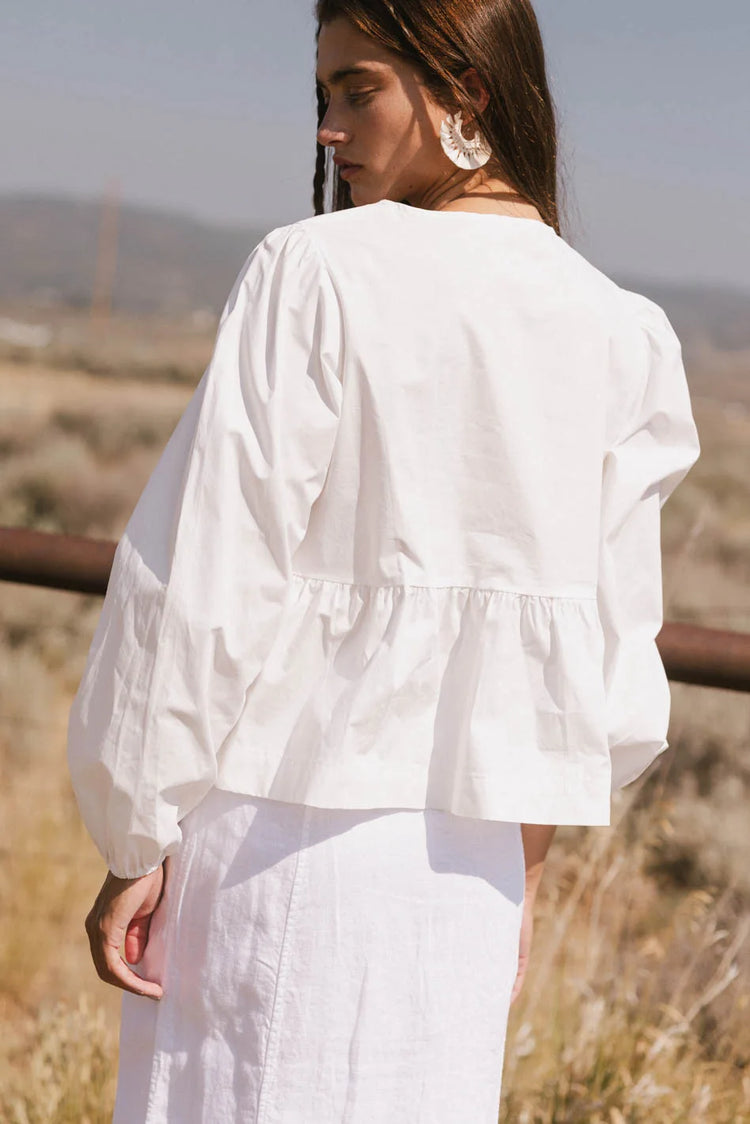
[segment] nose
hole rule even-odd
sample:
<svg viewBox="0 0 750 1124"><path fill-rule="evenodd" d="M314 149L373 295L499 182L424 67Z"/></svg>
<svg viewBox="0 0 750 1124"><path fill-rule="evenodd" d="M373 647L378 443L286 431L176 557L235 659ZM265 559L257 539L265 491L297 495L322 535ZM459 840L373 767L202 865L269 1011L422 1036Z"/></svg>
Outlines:
<svg viewBox="0 0 750 1124"><path fill-rule="evenodd" d="M328 146L339 143L345 142L348 138L347 133L342 129L336 128L328 123L330 108L324 116L317 131L317 139L319 144L323 146Z"/></svg>

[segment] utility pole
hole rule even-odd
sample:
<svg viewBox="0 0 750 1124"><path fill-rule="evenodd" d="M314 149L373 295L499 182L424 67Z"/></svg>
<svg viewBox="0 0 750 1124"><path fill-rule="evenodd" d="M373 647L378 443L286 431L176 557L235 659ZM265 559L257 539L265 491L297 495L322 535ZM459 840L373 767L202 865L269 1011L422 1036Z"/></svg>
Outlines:
<svg viewBox="0 0 750 1124"><path fill-rule="evenodd" d="M120 185L118 180L110 180L106 185L103 193L100 211L97 244L96 264L91 306L91 319L95 322L103 323L109 320L112 308L112 301L117 259L118 225L120 198Z"/></svg>

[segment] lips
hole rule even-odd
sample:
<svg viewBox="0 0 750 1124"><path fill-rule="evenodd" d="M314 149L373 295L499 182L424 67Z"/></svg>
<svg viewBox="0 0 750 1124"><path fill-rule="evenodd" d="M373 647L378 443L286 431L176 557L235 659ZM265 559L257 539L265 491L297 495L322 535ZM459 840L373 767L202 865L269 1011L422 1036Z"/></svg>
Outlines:
<svg viewBox="0 0 750 1124"><path fill-rule="evenodd" d="M361 167L361 165L348 161L343 158L338 156L333 156L333 161L340 169Z"/></svg>

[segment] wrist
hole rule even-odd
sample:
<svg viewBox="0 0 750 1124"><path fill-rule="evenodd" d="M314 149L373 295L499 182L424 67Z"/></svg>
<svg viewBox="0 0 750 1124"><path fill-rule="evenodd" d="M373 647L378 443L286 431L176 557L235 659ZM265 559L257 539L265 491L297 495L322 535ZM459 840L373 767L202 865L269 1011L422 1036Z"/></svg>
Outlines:
<svg viewBox="0 0 750 1124"><path fill-rule="evenodd" d="M556 830L556 825L521 824L521 829L524 853L526 896L535 895L542 876L548 851Z"/></svg>

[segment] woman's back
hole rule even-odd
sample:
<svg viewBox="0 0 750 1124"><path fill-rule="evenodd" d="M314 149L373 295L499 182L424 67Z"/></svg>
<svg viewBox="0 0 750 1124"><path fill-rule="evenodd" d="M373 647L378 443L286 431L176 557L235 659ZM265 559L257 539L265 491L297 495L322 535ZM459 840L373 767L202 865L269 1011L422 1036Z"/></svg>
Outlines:
<svg viewBox="0 0 750 1124"><path fill-rule="evenodd" d="M428 212L388 201L303 221L270 236L309 238L325 265L340 317L340 368L344 389L330 465L291 563L293 591L271 649L222 754L230 787L242 785L248 762L265 795L325 806L429 806L471 816L539 822L608 823L610 788L633 778L665 745L669 690L655 645L654 565L658 565L658 509L693 457L694 432L677 340L661 308L639 295L621 289L542 223L500 215ZM610 565L601 543L649 486L656 507L636 516L640 527ZM612 458L613 510L608 510L605 456L633 421L640 452L637 465ZM674 420L649 453L649 417L633 414L645 402L648 409L669 411ZM616 631L621 624L641 630L641 643L623 658ZM617 581L627 571L639 620L618 620L628 598ZM621 730L639 714L638 730Z"/></svg>
<svg viewBox="0 0 750 1124"><path fill-rule="evenodd" d="M296 560L300 572L353 583L481 587L552 596L593 596L597 578L597 518L606 422L610 337L623 327L638 331L621 290L577 253L545 223L503 215L428 211L387 200L295 223L316 246L324 260L342 309L344 403L329 473ZM628 397L640 372L632 368L623 373L630 385L612 388Z"/></svg>
<svg viewBox="0 0 750 1124"><path fill-rule="evenodd" d="M141 498L118 547L112 583L71 718L71 770L112 869L133 870L179 838L179 820L212 785L239 793L333 808L432 807L467 816L534 823L607 824L611 789L633 780L666 745L670 692L654 639L661 626L660 507L695 459L698 447L678 340L659 305L617 286L541 222L501 215L429 212L384 200L275 228L252 252L226 305L211 363ZM146 824L142 835L125 828L135 814Z"/></svg>

